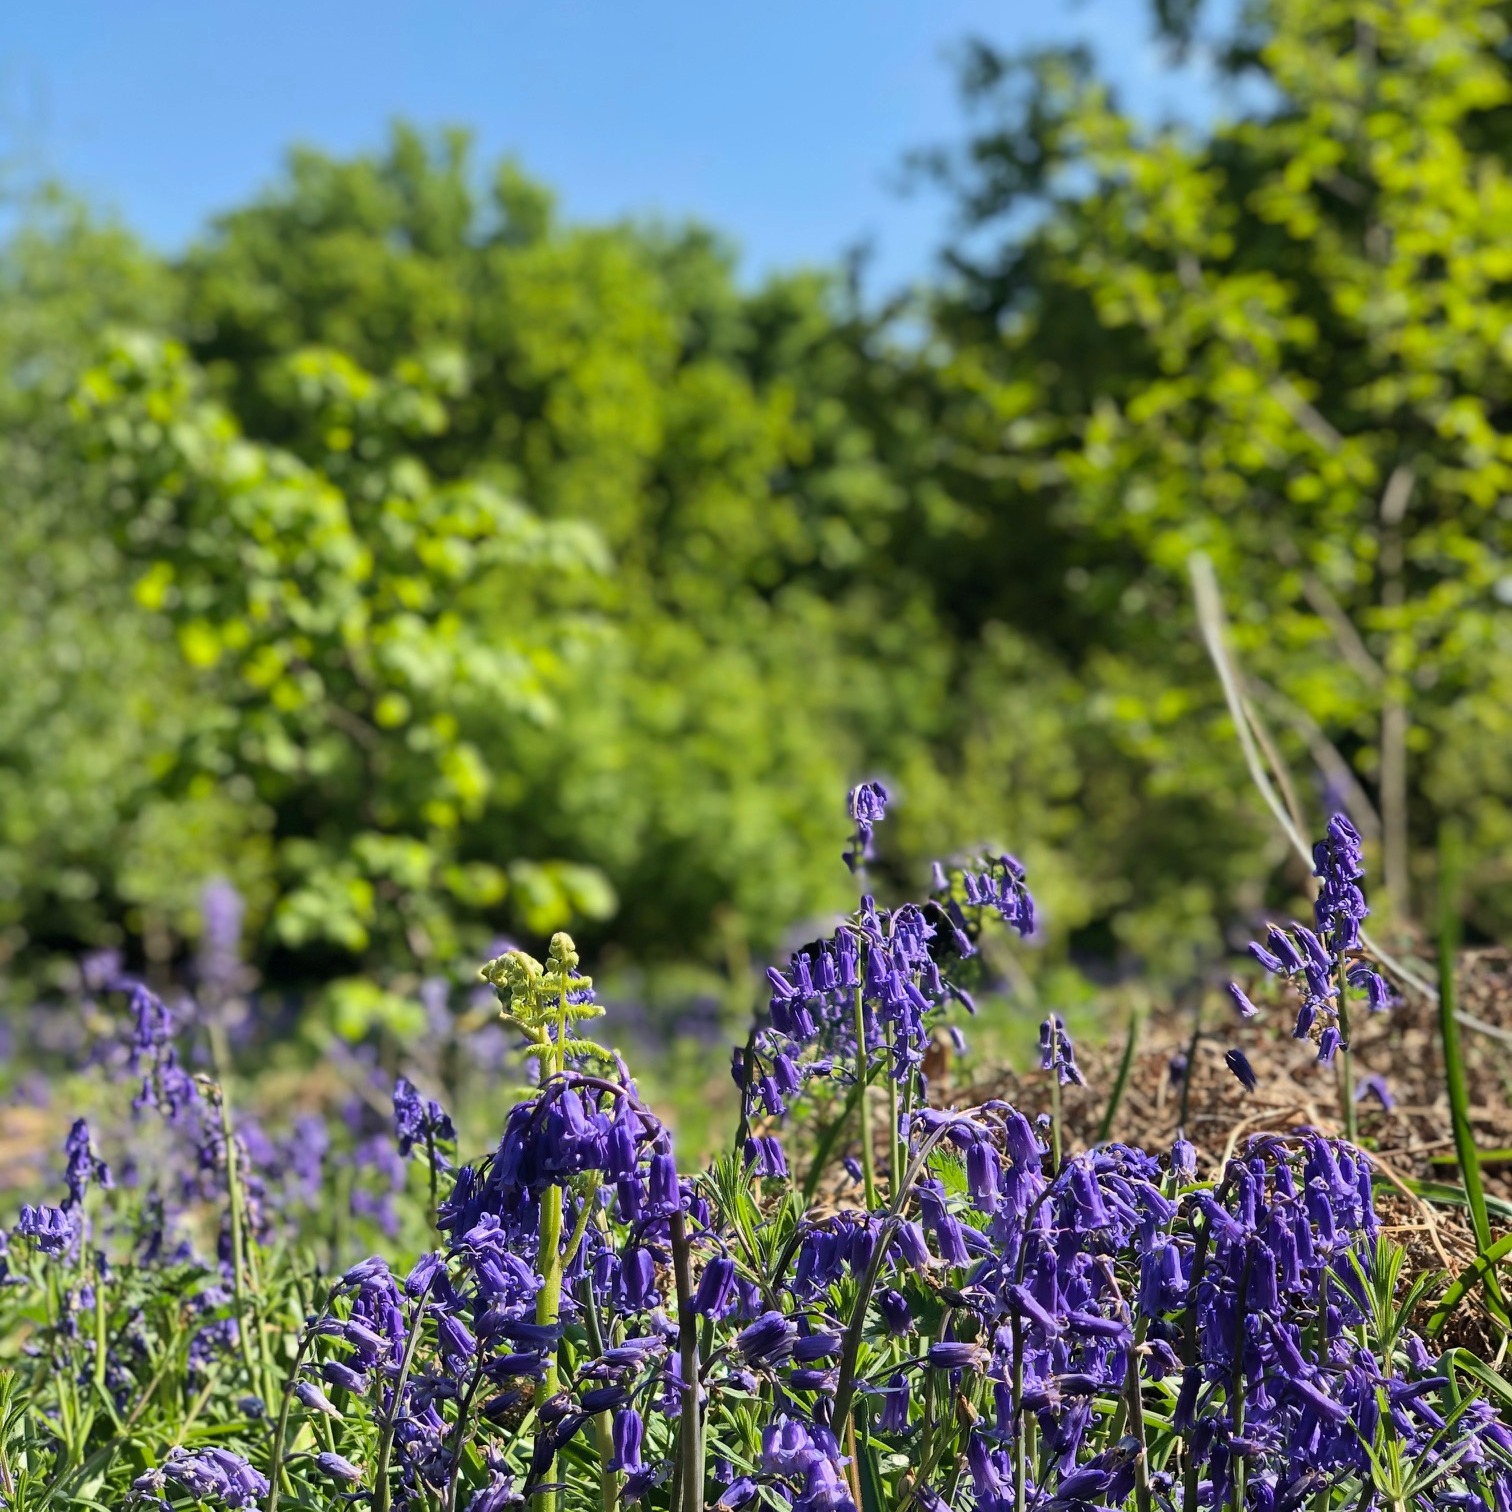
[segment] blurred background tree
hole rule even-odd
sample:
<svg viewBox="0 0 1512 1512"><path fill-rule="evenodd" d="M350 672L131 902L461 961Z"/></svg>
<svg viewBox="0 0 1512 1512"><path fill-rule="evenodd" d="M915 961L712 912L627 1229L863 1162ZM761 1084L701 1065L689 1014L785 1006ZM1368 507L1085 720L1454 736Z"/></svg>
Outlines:
<svg viewBox="0 0 1512 1512"><path fill-rule="evenodd" d="M883 885L916 881L931 855L988 840L1023 853L1048 907L1047 959L1188 976L1223 951L1224 928L1297 887L1252 798L1188 606L1186 558L1200 548L1216 560L1254 693L1312 819L1342 800L1376 844L1397 921L1408 919L1438 815L1463 813L1477 836L1482 926L1510 921L1508 712L1507 44L1501 11L1472 1L1267 3L1224 41L1243 115L1206 131L1152 128L1125 117L1078 53L966 57L967 140L923 161L959 195L962 231L933 288L883 309L863 303L841 271L741 286L731 249L700 226L565 224L546 190L507 161L480 180L463 134L397 129L384 153L342 161L301 149L278 184L169 265L62 199L37 209L0 258L0 410L11 546L0 562L0 939L19 976L80 948L114 943L165 961L188 947L204 880L226 873L248 894L249 943L269 980L310 986L372 970L397 981L471 960L494 933L570 927L621 959L726 965L845 900L838 794L859 775L882 774L907 798L886 830Z"/></svg>

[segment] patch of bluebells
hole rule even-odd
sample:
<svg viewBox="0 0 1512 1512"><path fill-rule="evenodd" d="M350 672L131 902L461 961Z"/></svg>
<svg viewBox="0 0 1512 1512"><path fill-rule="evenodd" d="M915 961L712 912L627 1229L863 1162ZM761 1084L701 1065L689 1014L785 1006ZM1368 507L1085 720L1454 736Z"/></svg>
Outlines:
<svg viewBox="0 0 1512 1512"><path fill-rule="evenodd" d="M1314 873L1319 882L1312 928L1296 922L1285 928L1271 924L1265 943L1251 942L1249 952L1266 971L1290 983L1298 993L1299 1004L1293 1037L1315 1043L1319 1063L1330 1064L1341 1049L1346 1050L1347 1011L1340 994L1352 989L1362 994L1370 1011L1383 1011L1391 1007L1391 992L1383 976L1359 956L1362 924L1369 912L1361 885L1364 877L1361 837L1343 812L1329 819L1325 836L1314 846ZM1240 1017L1249 1018L1257 1012L1254 1004L1236 983L1227 988Z"/></svg>
<svg viewBox="0 0 1512 1512"><path fill-rule="evenodd" d="M1035 909L1021 862L999 854L959 870L953 879L937 864L932 894L923 906L910 902L891 909L879 906L870 894L830 937L796 950L784 968L770 967L768 1021L734 1057L732 1071L743 1096L743 1127L759 1119L779 1118L810 1079L861 1078L869 1083L880 1070L900 1086L923 1089L922 1070L926 1051L952 1005L976 1011L970 992L951 977L951 964L973 958L984 919L995 918L1023 938L1035 931ZM847 806L857 830L844 859L855 872L870 853L873 827L885 817L887 793L874 782L851 791ZM786 1167L770 1133L748 1138L744 1158L762 1174L777 1174ZM1064 1039L1064 1064L1075 1077L1074 1059ZM957 1048L965 1048L958 1030L949 1029Z"/></svg>
<svg viewBox="0 0 1512 1512"><path fill-rule="evenodd" d="M769 1013L734 1063L746 1108L742 1147L695 1178L678 1171L671 1133L646 1106L623 1059L580 1032L598 1009L565 935L544 965L513 949L487 968L510 1030L538 1067L538 1085L505 1114L497 1147L470 1163L436 1164L434 1243L420 1256L372 1255L323 1285L278 1366L284 1391L264 1413L258 1372L241 1366L235 1289L204 1286L190 1350L191 1381L222 1373L206 1412L229 1441L175 1446L129 1484L128 1506L365 1505L492 1512L547 1497L563 1512L643 1506L657 1512L861 1512L862 1503L935 1512L1081 1512L1112 1507L1273 1512L1386 1503L1379 1468L1386 1450L1415 1468L1415 1503L1496 1512L1512 1509L1512 1435L1488 1401L1459 1404L1468 1380L1390 1308L1391 1247L1375 1212L1369 1162L1350 1146L1315 1132L1254 1136L1209 1180L1185 1138L1161 1155L1116 1142L1057 1158L1034 1121L1001 1100L959 1110L929 1105L922 1059L989 916L1025 937L1035 922L1023 868L1002 857L937 879L927 904L880 908L870 896L835 932L772 972ZM803 1202L776 1131L827 1083L865 1080L896 1090L895 1154L873 1205L858 1199L860 1168L828 1208ZM104 1264L85 1276L78 1244L35 1217L16 1226L32 1285L52 1268L85 1319L93 1287L119 1284ZM396 1162L455 1138L445 1109L400 1078L385 1139ZM277 1147L250 1124L236 1136L264 1190L248 1189L249 1221L266 1269ZM1362 918L1341 830L1318 937L1332 950ZM64 1225L107 1180L87 1128L70 1133ZM1082 1081L1064 1025L1052 1015L1041 1032L1042 1068L1060 1084ZM850 796L855 855L863 860L887 798L875 784ZM118 1351L110 1388L125 1402L150 1367L151 1353ZM146 1271L170 1266L160 1238Z"/></svg>

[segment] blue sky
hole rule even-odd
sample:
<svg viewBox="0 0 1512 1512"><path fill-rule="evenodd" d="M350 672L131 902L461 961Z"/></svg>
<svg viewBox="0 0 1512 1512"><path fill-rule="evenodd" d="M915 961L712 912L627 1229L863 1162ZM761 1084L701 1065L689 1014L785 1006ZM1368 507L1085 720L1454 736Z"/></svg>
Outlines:
<svg viewBox="0 0 1512 1512"><path fill-rule="evenodd" d="M181 246L217 211L241 201L275 176L282 151L295 140L346 153L380 143L391 118L473 127L484 157L510 151L558 190L568 215L591 220L636 213L708 220L741 245L747 275L797 263L831 261L862 238L874 243L873 287L890 287L924 272L948 225L948 205L927 191L905 199L896 192L899 162L910 148L954 140L961 128L949 56L973 32L1009 47L1080 36L1093 42L1126 99L1144 115L1208 114L1215 96L1200 69L1169 76L1151 39L1145 0L775 0L744 6L724 0L539 0L465 4L439 0L49 0L0 12L0 149L29 174L51 170L167 250Z"/></svg>

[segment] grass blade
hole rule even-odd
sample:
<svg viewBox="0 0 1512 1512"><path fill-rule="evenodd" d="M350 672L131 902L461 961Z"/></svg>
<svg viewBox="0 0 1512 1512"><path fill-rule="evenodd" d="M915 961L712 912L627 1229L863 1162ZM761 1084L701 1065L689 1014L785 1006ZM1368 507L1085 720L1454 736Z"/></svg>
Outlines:
<svg viewBox="0 0 1512 1512"><path fill-rule="evenodd" d="M1504 1411L1512 1406L1512 1386L1501 1375L1468 1351L1461 1347L1448 1352L1452 1365L1463 1369L1478 1380L1488 1393L1499 1401Z"/></svg>
<svg viewBox="0 0 1512 1512"><path fill-rule="evenodd" d="M1470 1200L1464 1187L1447 1182L1431 1181L1402 1177L1401 1182L1408 1190L1430 1202L1446 1206L1470 1207ZM1512 1219L1512 1203L1495 1197L1485 1197L1484 1201L1487 1211L1505 1219Z"/></svg>
<svg viewBox="0 0 1512 1512"><path fill-rule="evenodd" d="M858 1468L861 1494L861 1512L887 1512L889 1500L878 1461L877 1448L868 1431L863 1427Z"/></svg>
<svg viewBox="0 0 1512 1512"><path fill-rule="evenodd" d="M1131 1010L1124 1049L1116 1076L1097 1136L1097 1143L1103 1143L1109 1139L1112 1127L1128 1084L1137 1048L1141 1015L1137 1007Z"/></svg>
<svg viewBox="0 0 1512 1512"><path fill-rule="evenodd" d="M1454 1139L1480 1258L1486 1262L1483 1279L1491 1310L1503 1323L1508 1321L1507 1307L1488 1256L1493 1247L1485 1192L1469 1111L1470 1103L1454 1007L1456 991L1455 970L1460 930L1460 884L1463 844L1457 827L1451 822L1441 827L1439 845L1439 1021Z"/></svg>
<svg viewBox="0 0 1512 1512"><path fill-rule="evenodd" d="M1427 1335L1432 1338L1442 1329L1452 1311L1476 1284L1484 1279L1496 1264L1512 1254L1512 1233L1494 1243L1467 1266L1455 1280L1433 1311L1426 1326Z"/></svg>
<svg viewBox="0 0 1512 1512"><path fill-rule="evenodd" d="M1482 1168L1491 1165L1503 1165L1512 1163L1512 1148L1498 1148L1478 1150L1478 1162ZM1456 1154L1440 1153L1429 1156L1429 1165L1458 1168L1459 1158Z"/></svg>
<svg viewBox="0 0 1512 1512"><path fill-rule="evenodd" d="M840 1112L824 1130L816 1142L813 1158L803 1186L803 1199L805 1208L812 1205L837 1140L859 1104L863 1086L859 1078L852 1086Z"/></svg>

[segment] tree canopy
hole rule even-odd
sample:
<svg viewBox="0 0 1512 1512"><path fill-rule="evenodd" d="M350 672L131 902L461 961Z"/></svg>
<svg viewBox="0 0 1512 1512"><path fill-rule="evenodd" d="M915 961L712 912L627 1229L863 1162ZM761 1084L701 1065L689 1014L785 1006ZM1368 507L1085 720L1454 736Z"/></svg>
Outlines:
<svg viewBox="0 0 1512 1512"><path fill-rule="evenodd" d="M169 262L61 199L31 215L0 257L0 427L10 548L0 566L0 941L23 975L58 953L114 943L166 958L193 940L201 886L225 873L248 895L250 944L273 979L306 982L445 971L502 931L541 936L564 924L636 959L681 959L712 932L738 957L842 902L840 877L813 859L843 836L838 797L859 776L883 775L908 796L887 836L882 884L914 878L932 855L986 840L1022 853L1047 907L1049 953L1191 972L1222 948L1224 925L1264 901L1243 883L1268 851L1278 897L1295 885L1254 799L1189 607L1188 558L1200 549L1217 564L1252 696L1310 818L1342 802L1368 835L1401 920L1426 882L1436 818L1462 814L1478 846L1477 906L1488 929L1509 919L1509 583L1507 44L1503 11L1475 0L1266 0L1227 48L1254 106L1208 131L1132 120L1076 52L1008 58L978 44L966 64L967 139L933 161L958 194L963 231L934 284L900 307L870 308L837 272L741 283L732 249L702 226L572 224L513 161L480 175L464 134L396 129L385 151L343 160L300 149L277 184Z"/></svg>

